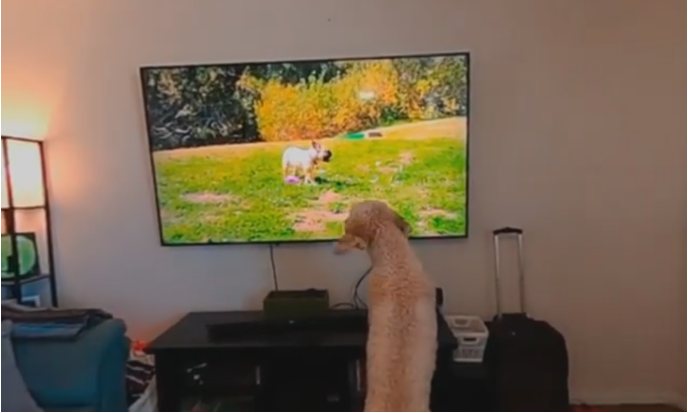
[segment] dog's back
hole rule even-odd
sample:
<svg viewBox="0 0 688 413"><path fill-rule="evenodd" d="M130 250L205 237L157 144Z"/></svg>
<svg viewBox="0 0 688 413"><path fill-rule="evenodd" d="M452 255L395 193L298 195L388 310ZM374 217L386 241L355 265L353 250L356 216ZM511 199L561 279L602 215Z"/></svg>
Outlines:
<svg viewBox="0 0 688 413"><path fill-rule="evenodd" d="M428 411L432 377L435 369L437 324L434 286L408 244L408 240L399 233L377 241L385 244L378 247L378 259L371 275L369 289L369 315L370 329L367 350L367 386L366 411Z"/></svg>
<svg viewBox="0 0 688 413"><path fill-rule="evenodd" d="M282 168L291 167L300 167L304 168L308 166L312 161L309 153L309 149L300 148L295 146L288 146L284 151L282 157Z"/></svg>

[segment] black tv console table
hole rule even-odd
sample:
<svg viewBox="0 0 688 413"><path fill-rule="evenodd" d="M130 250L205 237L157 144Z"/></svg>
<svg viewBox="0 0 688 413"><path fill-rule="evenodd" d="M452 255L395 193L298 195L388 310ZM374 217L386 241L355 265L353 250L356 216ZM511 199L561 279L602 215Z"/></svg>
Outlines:
<svg viewBox="0 0 688 413"><path fill-rule="evenodd" d="M146 351L155 356L159 411L172 411L189 410L189 400L207 400L220 397L236 408L266 411L361 411L364 394L364 370L367 329L363 328L358 331L348 328L338 331L336 319L344 310L333 310L332 326L321 331L283 332L270 336L234 338L230 340L212 341L208 338L206 325L224 323L243 323L264 318L261 311L213 312L190 313L152 342ZM433 384L431 403L433 411L456 411L447 405L456 395L456 389L449 385L453 372L452 353L458 344L443 317L438 313L438 349L437 368Z"/></svg>

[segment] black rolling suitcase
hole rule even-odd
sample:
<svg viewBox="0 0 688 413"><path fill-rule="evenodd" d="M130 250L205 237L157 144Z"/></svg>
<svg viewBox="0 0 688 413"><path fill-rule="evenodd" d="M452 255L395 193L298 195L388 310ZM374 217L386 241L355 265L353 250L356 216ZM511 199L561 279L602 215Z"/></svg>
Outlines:
<svg viewBox="0 0 688 413"><path fill-rule="evenodd" d="M494 406L497 411L557 412L570 411L568 382L569 370L568 354L566 342L562 334L546 322L533 319L526 312L525 303L523 256L523 230L515 228L504 228L493 231L495 262L495 283L497 307L497 314L489 324L490 338L488 343L486 358L490 367ZM502 313L501 293L500 241L507 238L515 238L518 245L519 286L521 313Z"/></svg>

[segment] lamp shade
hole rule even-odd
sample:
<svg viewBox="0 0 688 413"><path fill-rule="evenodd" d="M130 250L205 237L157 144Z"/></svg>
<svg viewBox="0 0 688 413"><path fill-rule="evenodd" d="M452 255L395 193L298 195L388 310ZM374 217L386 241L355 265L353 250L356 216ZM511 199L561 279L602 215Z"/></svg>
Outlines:
<svg viewBox="0 0 688 413"><path fill-rule="evenodd" d="M2 209L10 206L10 196L9 191L11 191L12 206L16 208L27 208L44 206L45 202L44 191L42 155L39 142L7 138L3 138L2 165ZM7 164L8 170L4 169Z"/></svg>

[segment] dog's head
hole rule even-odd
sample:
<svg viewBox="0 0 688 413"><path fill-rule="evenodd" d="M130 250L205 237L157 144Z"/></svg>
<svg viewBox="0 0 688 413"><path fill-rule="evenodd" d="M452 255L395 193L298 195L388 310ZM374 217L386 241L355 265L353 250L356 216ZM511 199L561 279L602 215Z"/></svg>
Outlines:
<svg viewBox="0 0 688 413"><path fill-rule="evenodd" d="M324 162L330 162L332 155L332 151L324 147L320 142L313 140L311 143L311 150L314 156L314 159L318 160L322 160Z"/></svg>
<svg viewBox="0 0 688 413"><path fill-rule="evenodd" d="M381 230L397 230L404 234L407 238L411 232L411 227L401 216L389 207L386 203L379 201L363 201L353 205L349 215L345 222L345 233L338 241L335 250L338 253L342 253L357 249L364 250L374 242Z"/></svg>

